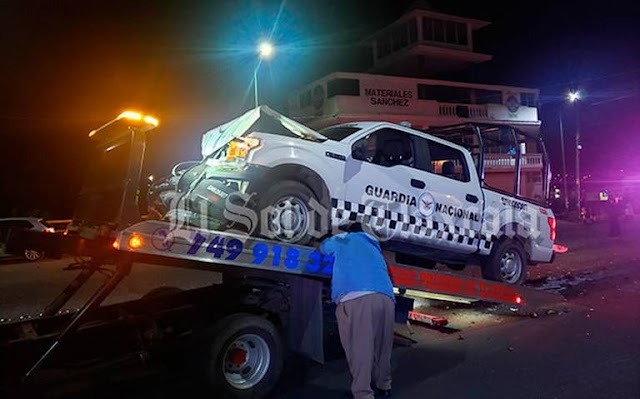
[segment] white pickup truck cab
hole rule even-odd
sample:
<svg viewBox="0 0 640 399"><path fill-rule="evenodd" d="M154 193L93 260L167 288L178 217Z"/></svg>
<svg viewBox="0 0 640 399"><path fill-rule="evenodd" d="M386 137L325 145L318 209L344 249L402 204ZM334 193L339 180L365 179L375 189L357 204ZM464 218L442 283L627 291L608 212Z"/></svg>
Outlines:
<svg viewBox="0 0 640 399"><path fill-rule="evenodd" d="M379 238L384 248L395 253L397 262L433 267L437 261L458 270L469 264L480 264L485 278L513 284L520 284L525 278L527 265L552 261L556 222L552 211L545 205L548 189L548 166L538 168L534 177L525 179L524 143L522 134L507 126L468 126L437 130L439 137L396 124L383 122L362 122L334 126L316 132L263 106L204 134L201 160L180 171L177 166L170 177L157 183L150 189L150 203L157 214L169 219L189 215L181 220L218 229L243 227L252 233L287 242L305 244L343 226L359 222L364 229ZM500 159L503 176L487 174L489 163L485 152L503 146L509 156ZM448 137L465 145L458 145L441 137Z"/></svg>

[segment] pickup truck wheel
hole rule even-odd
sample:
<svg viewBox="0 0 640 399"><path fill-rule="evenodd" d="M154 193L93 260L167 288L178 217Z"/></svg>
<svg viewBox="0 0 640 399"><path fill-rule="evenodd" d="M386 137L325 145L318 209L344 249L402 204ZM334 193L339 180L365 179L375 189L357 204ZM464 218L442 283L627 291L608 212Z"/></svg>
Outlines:
<svg viewBox="0 0 640 399"><path fill-rule="evenodd" d="M521 244L515 240L505 239L495 244L491 253L482 266L482 274L484 278L513 285L519 285L524 281L526 274L526 259L525 252Z"/></svg>
<svg viewBox="0 0 640 399"><path fill-rule="evenodd" d="M221 388L227 396L238 398L249 398L256 399L265 397L275 386L282 372L283 360L283 348L279 332L273 324L264 318L249 314L236 314L220 320L209 336L213 339L205 352L205 379L208 384L217 388Z"/></svg>
<svg viewBox="0 0 640 399"><path fill-rule="evenodd" d="M264 194L259 202L260 215L267 218L260 224L263 230L266 226L267 231L260 231L261 235L283 242L303 245L312 241L313 237L310 233L312 227L317 231L320 224L319 215L313 211L311 204L312 199L319 203L313 192L304 184L290 180L285 180L272 185Z"/></svg>
<svg viewBox="0 0 640 399"><path fill-rule="evenodd" d="M34 262L39 260L43 258L44 257L44 253L43 252L31 249L25 249L23 254L25 258L29 261Z"/></svg>

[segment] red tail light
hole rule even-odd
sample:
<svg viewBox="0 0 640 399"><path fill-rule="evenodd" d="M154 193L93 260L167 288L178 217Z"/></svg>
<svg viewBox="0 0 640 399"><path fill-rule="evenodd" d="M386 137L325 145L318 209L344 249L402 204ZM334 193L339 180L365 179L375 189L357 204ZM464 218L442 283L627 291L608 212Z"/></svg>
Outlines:
<svg viewBox="0 0 640 399"><path fill-rule="evenodd" d="M548 222L550 229L550 239L553 241L555 241L556 237L556 219L552 217L548 217Z"/></svg>

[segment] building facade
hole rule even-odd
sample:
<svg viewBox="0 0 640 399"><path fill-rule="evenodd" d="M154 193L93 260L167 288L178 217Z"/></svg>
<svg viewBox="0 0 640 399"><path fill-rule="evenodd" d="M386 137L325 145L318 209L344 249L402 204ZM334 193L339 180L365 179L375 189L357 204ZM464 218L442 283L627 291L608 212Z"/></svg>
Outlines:
<svg viewBox="0 0 640 399"><path fill-rule="evenodd" d="M539 94L538 89L471 83L441 79L445 76L462 76L475 65L491 60L492 56L474 51L474 32L490 24L489 22L440 13L423 9L413 9L392 23L373 34L364 41L371 49L372 60L371 67L362 73L336 72L308 84L295 91L288 100L289 115L315 128L358 120L382 120L394 122L408 121L418 129L462 123L467 121L501 123L515 125L524 130L538 133L540 125L537 106Z"/></svg>
<svg viewBox="0 0 640 399"><path fill-rule="evenodd" d="M539 93L537 89L479 84L363 73L352 73L336 72L315 81L299 89L290 97L288 105L290 115L313 128L320 128L341 123L368 120L398 122L406 121L418 129L457 124L472 121L510 124L531 132L539 132L540 122L536 105Z"/></svg>

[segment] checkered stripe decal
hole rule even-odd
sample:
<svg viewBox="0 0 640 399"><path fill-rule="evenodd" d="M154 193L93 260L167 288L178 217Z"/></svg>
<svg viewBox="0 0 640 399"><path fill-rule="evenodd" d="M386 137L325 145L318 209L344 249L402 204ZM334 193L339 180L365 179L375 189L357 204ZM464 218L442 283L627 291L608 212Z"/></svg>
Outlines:
<svg viewBox="0 0 640 399"><path fill-rule="evenodd" d="M360 223L377 228L385 227L405 234L425 237L457 243L461 245L475 246L479 244L479 248L490 250L495 237L491 235L487 236L473 230L426 219L370 206L337 199L333 198L332 203L332 218L337 224L347 221Z"/></svg>

